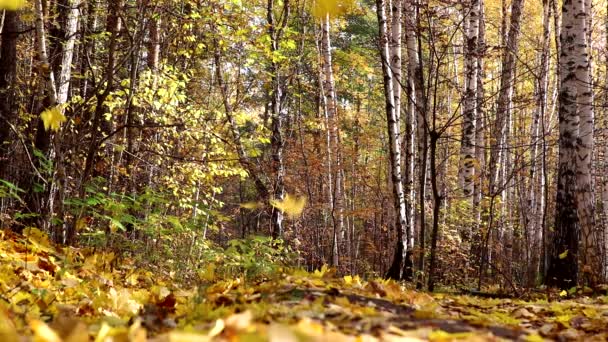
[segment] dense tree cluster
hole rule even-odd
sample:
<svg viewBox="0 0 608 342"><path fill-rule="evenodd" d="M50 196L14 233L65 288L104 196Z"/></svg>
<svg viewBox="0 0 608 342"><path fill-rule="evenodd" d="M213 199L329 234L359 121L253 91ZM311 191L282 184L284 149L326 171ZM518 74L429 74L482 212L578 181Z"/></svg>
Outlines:
<svg viewBox="0 0 608 342"><path fill-rule="evenodd" d="M415 281L431 290L438 285L475 286L494 284L509 288L545 284L568 288L578 283L594 286L606 280L608 205L606 82L608 71L606 1L564 1L562 10L557 0L530 1L522 0L230 0L34 0L2 3L0 32L0 220L2 227L19 232L32 225L49 232L55 241L67 244L101 244L108 248L127 248L122 243L158 249L193 260L204 251L206 240L221 244L235 237L266 235L282 239L297 252L294 262L313 270L329 263L342 273L365 273Z"/></svg>

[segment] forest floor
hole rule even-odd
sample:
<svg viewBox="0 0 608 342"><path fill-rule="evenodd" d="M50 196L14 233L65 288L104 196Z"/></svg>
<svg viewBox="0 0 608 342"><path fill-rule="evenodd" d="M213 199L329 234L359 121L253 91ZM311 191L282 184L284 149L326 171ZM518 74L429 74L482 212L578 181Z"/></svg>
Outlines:
<svg viewBox="0 0 608 342"><path fill-rule="evenodd" d="M517 340L525 341L566 340L608 341L608 296L568 298L563 294L551 300L494 299L452 294L432 294L406 289L396 282L383 280L364 280L356 276L337 277L327 267L312 273L301 271L285 271L269 279L246 281L242 278L222 279L204 273L197 287L182 285L172 279L172 273L154 272L136 266L127 260L118 261L112 253L95 253L91 250L56 247L39 231L31 228L24 237L0 231L0 341L44 341L48 342L115 341L267 341L275 342L310 341L474 341Z"/></svg>

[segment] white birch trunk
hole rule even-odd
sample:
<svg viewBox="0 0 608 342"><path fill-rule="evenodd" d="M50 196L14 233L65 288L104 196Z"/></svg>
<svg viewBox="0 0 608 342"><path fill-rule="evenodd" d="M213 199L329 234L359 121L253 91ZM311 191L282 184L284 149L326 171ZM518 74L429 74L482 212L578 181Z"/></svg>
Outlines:
<svg viewBox="0 0 608 342"><path fill-rule="evenodd" d="M559 95L559 162L555 225L553 241L546 280L548 285L555 285L565 289L577 284L579 274L577 265L579 220L577 209L577 189L581 176L577 174L577 168L582 167L577 161L577 141L580 131L580 113L581 107L577 103L582 100L579 96L578 68L586 69L586 58L581 54L585 49L585 17L577 18L584 13L584 6L582 1L569 1L563 4L562 15L562 29L560 39L560 55L559 64L561 81ZM582 42L583 50L577 46Z"/></svg>
<svg viewBox="0 0 608 342"><path fill-rule="evenodd" d="M574 26L580 30L580 39L575 46L574 62L576 66L575 74L577 93L577 108L580 120L579 133L576 148L577 157L576 161L577 173L577 208L581 232L581 238L583 275L587 284L594 285L598 283L602 265L600 252L601 248L598 244L600 240L598 228L595 224L595 200L592 173L593 145L594 122L593 95L588 35L591 10L591 0L585 0L583 4L578 2L574 10L577 22Z"/></svg>
<svg viewBox="0 0 608 342"><path fill-rule="evenodd" d="M62 104L66 103L70 84L72 63L73 57L79 18L80 15L79 8L81 0L69 0L68 2L69 6L65 30L65 41L63 42L61 66L57 82L57 103Z"/></svg>
<svg viewBox="0 0 608 342"><path fill-rule="evenodd" d="M331 30L330 17L328 13L322 21L322 30L321 49L324 79L323 78L324 100L326 108L328 139L328 154L329 162L333 167L333 197L332 214L334 229L334 233L332 245L332 262L333 266L338 266L339 258L339 239L344 233L344 224L341 171L341 165L339 153L339 142L337 120L337 107L335 85L333 74L330 32Z"/></svg>
<svg viewBox="0 0 608 342"><path fill-rule="evenodd" d="M380 54L384 80L383 81L384 87L387 122L387 127L389 143L390 172L393 189L394 206L396 217L395 227L397 231L398 240L394 258L402 261L398 263L394 261L393 265L389 271L389 276L396 277L401 280L402 265L407 249L407 240L403 238L407 231L405 196L401 176L401 150L400 131L398 117L396 112L395 101L397 97L395 94L395 83L393 71L391 67L393 60L390 60L388 29L384 0L377 0L376 3L379 26L380 46ZM395 39L400 40L400 37L394 37L395 31L391 40ZM393 16L393 25L396 20Z"/></svg>
<svg viewBox="0 0 608 342"><path fill-rule="evenodd" d="M46 31L44 21L44 15L42 3L42 0L35 0L34 7L35 5L35 13L36 17L35 24L37 44L38 54L40 61L43 65L42 68L48 72L47 79L47 93L52 106L57 105L57 91L55 81L55 76L49 63L46 39Z"/></svg>
<svg viewBox="0 0 608 342"><path fill-rule="evenodd" d="M509 122L509 116L512 96L516 62L516 56L518 52L521 18L521 14L524 0L514 0L512 4L510 27L508 34L502 61L502 74L501 72L499 95L496 107L496 116L494 126L492 148L491 148L489 169L490 175L490 194L497 192L505 184L500 184L500 166L504 161L505 154L503 149Z"/></svg>
<svg viewBox="0 0 608 342"><path fill-rule="evenodd" d="M415 6L416 0L406 0L404 9L405 36L407 55L408 61L407 61L409 77L411 81L410 85L413 89L413 96L409 99L415 111L416 125L416 130L415 135L417 143L417 149L416 162L418 166L418 187L416 193L420 207L417 216L418 227L416 235L420 237L418 241L419 246L424 250L424 244L423 233L425 229L424 205L424 201L426 193L425 189L427 177L426 158L427 143L426 108L424 80L422 64L419 58L419 51L416 32L418 32L417 21L417 12ZM413 231L408 245L413 246ZM423 264L419 262L419 268L423 268ZM420 256L419 261L424 260Z"/></svg>
<svg viewBox="0 0 608 342"><path fill-rule="evenodd" d="M463 191L463 196L473 199L474 189L475 165L476 154L475 153L475 141L477 108L477 85L478 69L477 60L478 50L477 45L479 30L479 18L480 0L472 0L468 12L465 36L465 51L464 55L465 83L464 105L461 142L461 150L459 176L459 181Z"/></svg>
<svg viewBox="0 0 608 342"><path fill-rule="evenodd" d="M477 47L478 51L477 62L477 78L476 119L475 146L475 154L477 163L475 187L474 204L476 216L479 225L481 222L481 211L479 207L483 194L483 180L485 161L485 117L485 113L484 109L485 103L484 80L485 73L484 71L483 56L485 53L485 26L484 3L480 0L479 19L479 27Z"/></svg>

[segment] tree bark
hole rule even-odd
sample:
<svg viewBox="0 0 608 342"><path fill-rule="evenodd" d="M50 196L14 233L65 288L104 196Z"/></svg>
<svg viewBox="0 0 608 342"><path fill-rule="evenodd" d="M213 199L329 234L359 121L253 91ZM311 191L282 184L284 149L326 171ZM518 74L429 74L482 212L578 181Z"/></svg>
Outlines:
<svg viewBox="0 0 608 342"><path fill-rule="evenodd" d="M272 188L273 197L277 200L283 200L285 193L284 185L285 167L283 157L284 147L283 126L286 109L283 100L285 96L284 79L280 73L280 66L272 57L279 50L279 46L282 34L287 24L290 11L290 4L288 0L283 1L283 13L279 22L275 22L275 5L274 0L268 0L267 5L267 13L268 34L270 38L270 49L271 59L270 71L271 77L270 81L271 125L271 159L272 171L274 176L274 180ZM273 208L271 218L271 229L273 238L282 238L284 233L283 220L283 214L279 209Z"/></svg>
<svg viewBox="0 0 608 342"><path fill-rule="evenodd" d="M547 94L549 70L550 36L551 32L550 30L551 8L549 0L543 0L543 33L542 46L539 55L539 72L536 82L536 107L532 121L531 134L530 169L529 168L527 206L525 209L525 226L528 232L527 239L530 247L529 249L528 279L527 280L528 286L534 286L537 274L540 270L541 245L542 241L541 216L544 206L544 195L542 187L543 172L539 158L538 159L540 149L544 147L541 144L541 135L543 134L541 125L545 118L547 106Z"/></svg>
<svg viewBox="0 0 608 342"><path fill-rule="evenodd" d="M560 58L559 65L560 73L559 108L559 160L555 226L546 279L546 284L566 289L576 285L578 281L578 247L580 231L579 213L577 211L577 189L578 183L577 156L577 150L580 131L580 116L578 104L579 98L579 88L577 84L578 68L586 68L586 59L583 55L585 44L585 29L584 6L582 1L568 1L563 4L562 15L562 29L560 39ZM583 50L577 46L583 41Z"/></svg>
<svg viewBox="0 0 608 342"><path fill-rule="evenodd" d="M463 191L464 196L473 200L474 190L475 164L476 166L475 142L477 116L478 56L479 17L480 13L480 0L472 0L467 15L466 45L464 57L465 79L464 109L462 127L460 166L459 173L459 181Z"/></svg>
<svg viewBox="0 0 608 342"><path fill-rule="evenodd" d="M601 227L596 226L595 217L595 200L593 176L594 120L593 97L593 82L591 74L591 58L589 48L591 13L591 1L585 0L581 6L577 5L575 9L576 20L582 20L582 40L578 41L575 47L576 54L575 59L576 67L575 74L577 93L576 103L579 114L579 135L576 146L577 188L576 200L581 232L582 279L586 285L594 286L602 282L602 266L600 241Z"/></svg>
<svg viewBox="0 0 608 342"><path fill-rule="evenodd" d="M330 34L331 29L329 13L322 19L322 28L321 49L324 80L323 78L324 104L326 108L328 143L328 161L331 166L333 197L332 215L333 223L332 256L332 262L333 266L338 266L339 258L339 240L343 236L344 230L343 200L341 162L339 150L339 132L337 120L337 107L335 85L333 72Z"/></svg>
<svg viewBox="0 0 608 342"><path fill-rule="evenodd" d="M8 179L7 167L10 166L12 138L11 127L16 121L18 117L18 111L15 105L16 103L17 77L17 45L19 37L19 12L15 11L6 11L4 17L4 21L2 29L2 37L0 51L0 179Z"/></svg>
<svg viewBox="0 0 608 342"><path fill-rule="evenodd" d="M408 249L406 235L408 230L405 197L401 174L401 143L399 119L396 103L400 103L401 84L400 79L400 68L397 68L398 72L394 74L393 64L400 64L400 52L394 50L400 48L401 32L401 5L399 0L393 0L392 9L392 30L389 42L387 19L384 0L376 0L380 42L380 55L383 74L383 81L385 97L385 107L387 119L387 128L389 140L389 149L390 169L395 215L395 228L397 232L397 238L395 251L392 264L387 273L386 277L399 280L406 278L411 278L411 274L404 274L405 258Z"/></svg>
<svg viewBox="0 0 608 342"><path fill-rule="evenodd" d="M427 172L427 164L426 166L428 141L427 132L427 103L425 93L425 86L420 43L419 13L417 0L406 0L404 10L406 47L408 56L408 77L413 81L409 83L413 90L414 96L410 100L415 110L416 122L417 159L418 171L417 198L419 207L418 218L418 243L419 249L417 257L418 263L417 262L418 270L422 271L424 267L425 231L425 204ZM410 248L413 244L413 232L408 242Z"/></svg>
<svg viewBox="0 0 608 342"><path fill-rule="evenodd" d="M504 143L507 137L505 136L506 132L512 97L514 77L515 73L516 58L518 51L521 20L521 14L524 0L514 0L512 4L510 27L503 54L502 61L502 71L500 79L500 84L499 95L496 107L496 116L493 129L491 149L489 165L490 177L490 193L494 193L502 186L499 182L499 167L505 154L504 147Z"/></svg>

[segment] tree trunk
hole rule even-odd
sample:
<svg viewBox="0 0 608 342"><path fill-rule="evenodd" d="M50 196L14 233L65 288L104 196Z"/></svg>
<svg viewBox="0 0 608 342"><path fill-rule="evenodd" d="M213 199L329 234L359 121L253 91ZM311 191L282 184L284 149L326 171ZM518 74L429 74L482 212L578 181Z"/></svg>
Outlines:
<svg viewBox="0 0 608 342"><path fill-rule="evenodd" d="M601 227L595 225L595 205L594 184L592 175L594 123L593 94L589 47L589 33L591 29L589 25L591 18L591 1L585 0L582 7L578 4L575 10L576 20L582 20L581 27L583 34L577 42L574 59L576 65L575 74L577 93L576 105L579 116L579 134L576 147L577 187L576 201L581 235L582 279L586 285L594 286L601 283L602 267L600 237Z"/></svg>
<svg viewBox="0 0 608 342"><path fill-rule="evenodd" d="M496 116L493 129L491 149L489 165L490 177L490 194L498 191L503 185L499 183L499 166L504 158L505 153L504 149L505 135L506 133L511 104L515 71L516 57L518 51L521 19L521 13L523 6L523 0L514 0L512 4L511 17L511 23L502 60L502 71L500 79L500 84L499 95L496 107Z"/></svg>
<svg viewBox="0 0 608 342"><path fill-rule="evenodd" d="M428 290L432 292L434 291L435 281L435 276L434 278L436 264L437 244L439 232L439 220L441 204L441 195L438 188L437 179L437 168L436 164L437 156L437 144L440 137L434 127L430 134L430 170L431 188L433 200L433 216L431 236L431 241L428 282Z"/></svg>
<svg viewBox="0 0 608 342"><path fill-rule="evenodd" d="M18 117L18 111L15 105L17 90L16 78L17 74L17 45L19 37L19 12L15 11L5 11L2 31L0 53L0 179L7 179L9 175L7 168L10 164L12 139L11 129L11 125L14 125Z"/></svg>
<svg viewBox="0 0 608 342"><path fill-rule="evenodd" d="M427 170L426 162L427 158L427 103L425 93L425 87L422 60L421 40L419 29L419 16L417 2L416 0L406 0L404 9L406 47L408 55L408 72L413 82L410 83L413 88L413 92L415 96L409 99L415 109L416 115L417 162L418 168L418 174L417 195L420 208L418 214L418 244L420 249L417 256L418 264L418 270L422 271L424 267L425 231L425 193ZM407 245L413 245L413 233L411 238Z"/></svg>
<svg viewBox="0 0 608 342"><path fill-rule="evenodd" d="M580 117L578 105L579 98L577 82L577 68L586 68L586 61L577 45L581 42L586 42L584 16L578 17L581 13L584 14L584 7L582 1L571 1L564 4L562 14L562 28L560 40L561 45L559 66L561 79L559 95L559 160L555 226L549 258L549 264L545 281L547 285L556 286L566 289L576 285L578 281L578 261L579 217L577 211L577 139L579 139L579 125Z"/></svg>
<svg viewBox="0 0 608 342"><path fill-rule="evenodd" d="M464 57L465 79L464 109L462 127L461 150L461 166L459 172L459 181L463 191L464 196L473 199L474 191L475 164L476 164L475 144L477 107L478 64L477 66L478 50L479 18L480 12L480 0L472 0L470 7L467 11L467 19L468 23L466 33L466 44ZM464 232L468 237L471 232Z"/></svg>
<svg viewBox="0 0 608 342"><path fill-rule="evenodd" d="M507 148L508 138L511 126L511 114L512 98L519 41L522 9L524 0L513 0L511 8L511 20L502 57L502 69L500 80L499 96L496 105L496 113L490 146L490 158L488 167L489 175L489 189L488 193L493 199L500 192L503 204L508 204L511 192L506 190L511 166L509 161L510 157ZM511 253L512 241L512 229L505 229L502 224L498 224L495 230L487 233L492 235L493 240L502 242L497 249L492 248L488 256L489 260L493 259L493 255L502 255L506 257ZM502 221L507 215L507 205L500 206ZM504 246L504 254L502 248Z"/></svg>
<svg viewBox="0 0 608 342"><path fill-rule="evenodd" d="M398 0L393 0L392 9L392 28L391 37L389 42L387 19L384 0L376 0L379 29L381 63L382 67L385 98L385 107L387 119L387 128L389 140L389 152L391 181L393 188L393 193L395 216L395 228L397 232L397 243L392 264L385 277L399 280L406 278L411 278L411 274L404 274L405 258L407 250L407 239L404 238L408 230L405 197L401 175L401 143L399 119L396 103L400 103L400 79L401 75L400 70L395 74L392 65L400 63L400 53L396 49L400 50L401 28L400 24L401 14L401 5Z"/></svg>
<svg viewBox="0 0 608 342"><path fill-rule="evenodd" d="M529 171L527 203L524 214L525 225L528 232L529 253L530 253L528 268L528 273L527 286L534 286L536 276L540 270L541 242L542 237L541 220L541 215L544 204L543 194L541 185L543 177L539 157L538 159L539 152L542 147L541 142L541 123L545 120L545 116L547 107L547 95L549 68L550 32L551 7L548 0L543 0L543 33L542 48L539 54L539 61L540 65L538 77L536 81L536 107L532 121L531 136L530 169Z"/></svg>
<svg viewBox="0 0 608 342"><path fill-rule="evenodd" d="M326 109L328 137L328 161L332 168L331 170L333 181L331 185L333 190L333 204L332 209L333 228L332 251L332 266L338 266L339 258L339 241L343 234L344 230L343 200L341 162L339 152L339 133L337 121L337 108L335 86L333 74L330 32L331 28L330 23L330 17L327 13L322 21L321 55L322 53L324 102Z"/></svg>
<svg viewBox="0 0 608 342"><path fill-rule="evenodd" d="M285 95L284 79L280 73L280 67L277 61L273 59L270 66L270 72L271 76L270 83L271 123L271 160L272 170L274 177L272 189L274 199L278 200L282 200L285 194L284 185L285 168L283 157L284 144L283 131L283 125L286 109L283 102ZM283 1L283 13L279 22L275 22L274 7L274 0L268 0L267 5L267 12L268 34L270 38L270 52L272 57L279 50L280 42L283 31L287 24L290 9L290 5L288 0ZM284 233L283 220L283 214L279 209L273 208L271 218L271 230L273 238L282 238Z"/></svg>

